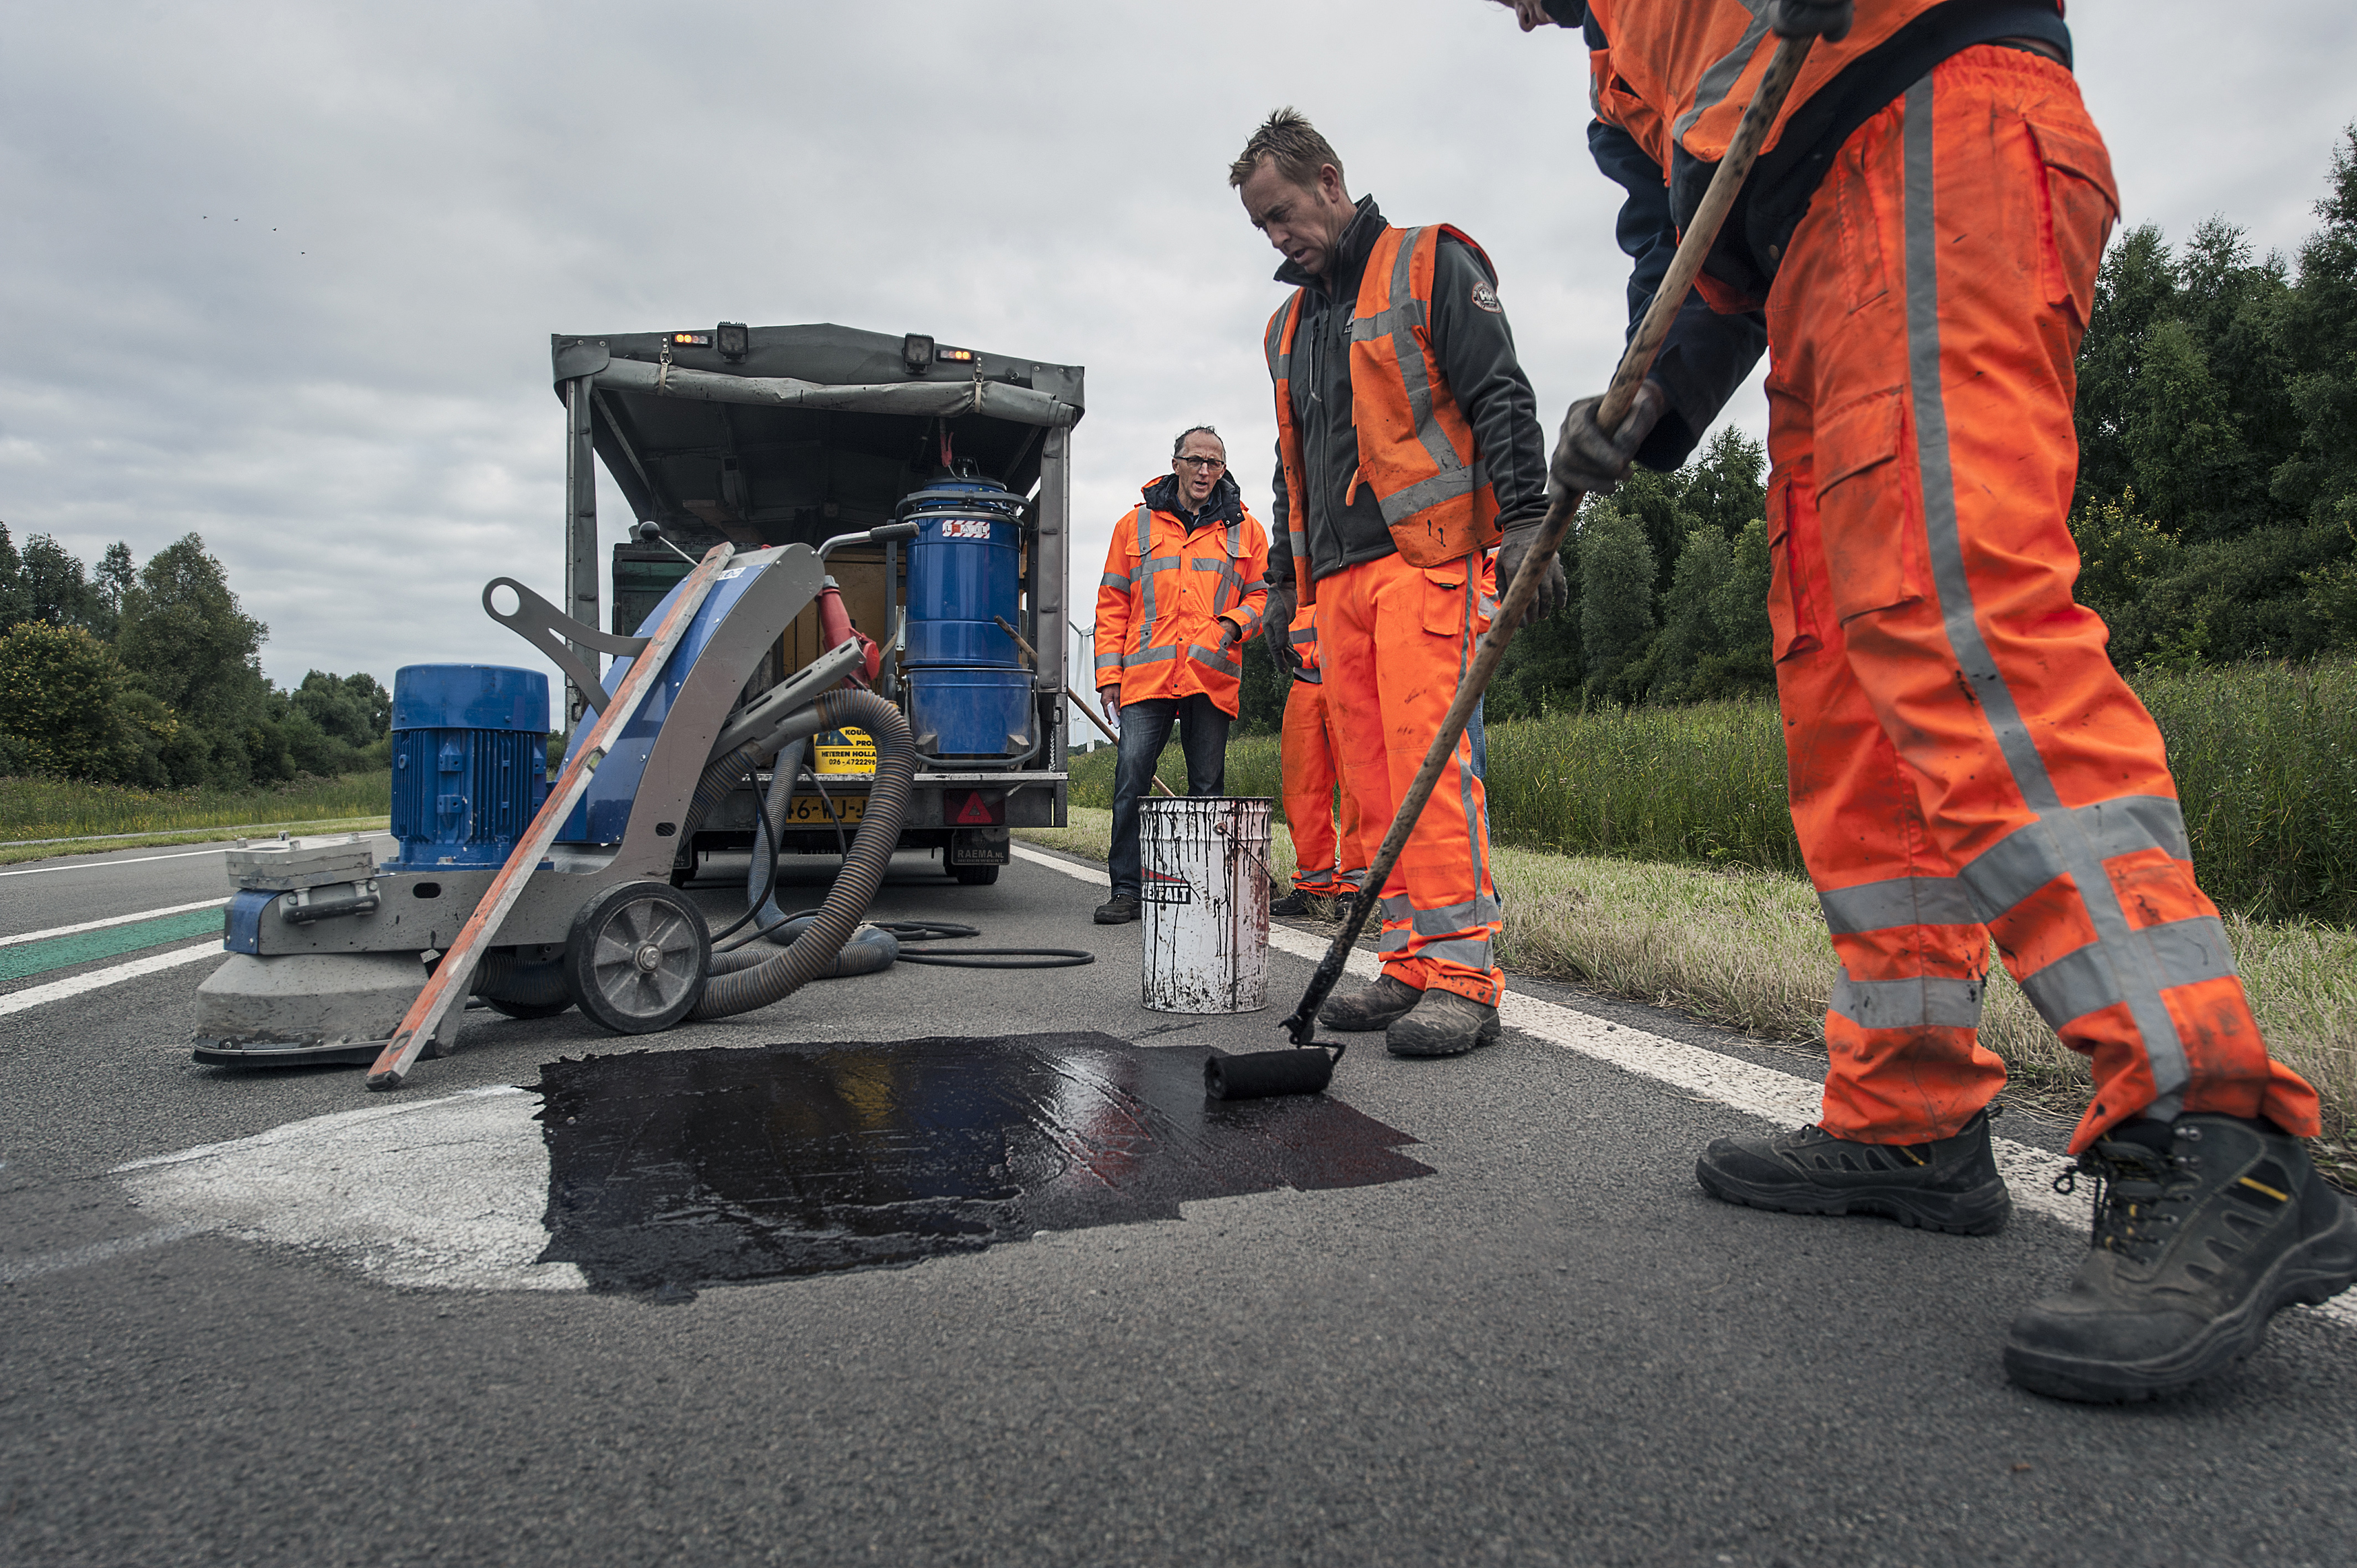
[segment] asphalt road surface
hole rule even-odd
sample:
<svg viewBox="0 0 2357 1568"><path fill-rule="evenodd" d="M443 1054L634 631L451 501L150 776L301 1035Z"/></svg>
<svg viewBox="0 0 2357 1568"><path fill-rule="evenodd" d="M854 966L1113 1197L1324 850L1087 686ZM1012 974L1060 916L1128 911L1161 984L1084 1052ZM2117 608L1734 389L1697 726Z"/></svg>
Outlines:
<svg viewBox="0 0 2357 1568"><path fill-rule="evenodd" d="M2293 1309L2241 1371L2165 1404L2106 1410L2048 1402L2004 1381L1996 1347L2015 1308L2067 1275L2083 1244L2083 1209L2046 1190L2064 1128L2018 1110L2003 1122L2018 1214L2004 1235L1975 1240L1722 1207L1694 1185L1693 1156L1715 1134L1810 1117L1813 1064L1652 1010L1518 984L1501 1046L1443 1063L1351 1051L1326 1102L1290 1101L1226 1122L1168 1095L1211 1047L1265 1049L1308 977L1315 929L1278 930L1265 1014L1190 1019L1140 1008L1139 929L1092 926L1102 874L1029 851L992 887L965 887L904 860L876 914L969 920L994 944L1089 948L1092 967L1012 973L917 967L817 985L760 1014L620 1043L574 1013L526 1022L469 1013L460 1048L393 1095L367 1094L357 1068L236 1072L188 1060L192 991L214 961L208 906L226 894L218 853L186 847L9 868L0 881L0 1554L5 1563L910 1563L2346 1564L2357 1560L2357 1313ZM919 1095L885 1050L757 1054L746 1047L1008 1037L990 1058L1066 1197L1009 1203L1011 1152L974 1167L936 1256L800 1273L827 1247L875 1245L871 1219L915 1190L814 1156L765 1212L800 1229L785 1253L719 1223L664 1181L762 1182L845 1130L703 1076L765 1060L831 1078L836 1114L892 1126L891 1159L956 1163L987 1117L938 1070ZM1116 1134L1069 1111L1119 1096L1082 1072L1028 1100L1020 1086L1079 1062L1164 1089L1153 1125ZM774 1155L719 1177L702 1144L750 1131ZM542 1123L542 1067L593 1093ZM629 1249L664 1236L694 1244L634 1270ZM640 1208L615 1220L595 1204L626 1189Z"/></svg>

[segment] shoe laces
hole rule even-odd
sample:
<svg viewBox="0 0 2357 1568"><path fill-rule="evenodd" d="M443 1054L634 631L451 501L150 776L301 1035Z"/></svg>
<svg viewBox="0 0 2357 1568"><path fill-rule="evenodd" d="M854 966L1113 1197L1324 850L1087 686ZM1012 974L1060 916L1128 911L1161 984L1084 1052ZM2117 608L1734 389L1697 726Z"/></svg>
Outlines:
<svg viewBox="0 0 2357 1568"><path fill-rule="evenodd" d="M2141 1263L2167 1244L2190 1196L2188 1180L2191 1159L2134 1144L2105 1141L2086 1151L2052 1183L2053 1190L2065 1197L2075 1192L2081 1174L2094 1179L2091 1244L2094 1249L2113 1251Z"/></svg>

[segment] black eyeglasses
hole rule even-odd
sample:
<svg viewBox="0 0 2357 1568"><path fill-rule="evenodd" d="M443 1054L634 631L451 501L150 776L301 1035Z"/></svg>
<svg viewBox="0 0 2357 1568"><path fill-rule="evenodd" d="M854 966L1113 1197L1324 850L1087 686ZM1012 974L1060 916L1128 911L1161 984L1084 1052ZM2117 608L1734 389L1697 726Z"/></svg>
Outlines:
<svg viewBox="0 0 2357 1568"><path fill-rule="evenodd" d="M1192 466L1210 471L1223 469L1226 466L1223 457L1181 456L1173 460L1178 463Z"/></svg>

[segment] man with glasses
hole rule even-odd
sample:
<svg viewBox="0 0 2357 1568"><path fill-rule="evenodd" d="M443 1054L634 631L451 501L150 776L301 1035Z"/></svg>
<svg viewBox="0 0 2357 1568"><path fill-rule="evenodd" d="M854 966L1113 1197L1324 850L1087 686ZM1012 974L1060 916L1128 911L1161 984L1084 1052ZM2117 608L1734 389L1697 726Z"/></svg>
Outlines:
<svg viewBox="0 0 2357 1568"><path fill-rule="evenodd" d="M1271 625L1289 628L1297 607L1314 604L1323 679L1345 786L1355 798L1365 838L1379 844L1439 726L1494 606L1486 552L1499 544L1498 574L1517 571L1546 511L1544 448L1532 387L1519 365L1488 259L1469 237L1448 226L1389 227L1371 198L1350 199L1338 156L1306 119L1287 108L1268 117L1229 171L1249 218L1286 259L1275 276L1294 290L1269 322L1265 343L1279 427ZM1319 1017L1336 1030L1382 1031L1397 1056L1451 1057L1496 1039L1501 976L1492 952L1501 918L1489 868L1478 709L1380 896L1383 976L1369 988L1331 999ZM1552 613L1569 597L1561 563L1554 562L1533 614Z"/></svg>
<svg viewBox="0 0 2357 1568"><path fill-rule="evenodd" d="M1101 703L1120 728L1109 870L1112 897L1094 911L1097 924L1123 924L1139 918L1141 875L1138 810L1174 723L1179 730L1192 796L1223 794L1225 741L1240 702L1243 647L1261 628L1269 548L1266 532L1243 506L1216 430L1196 425L1175 441L1170 472L1145 485L1140 502L1114 526L1096 609L1096 676Z"/></svg>

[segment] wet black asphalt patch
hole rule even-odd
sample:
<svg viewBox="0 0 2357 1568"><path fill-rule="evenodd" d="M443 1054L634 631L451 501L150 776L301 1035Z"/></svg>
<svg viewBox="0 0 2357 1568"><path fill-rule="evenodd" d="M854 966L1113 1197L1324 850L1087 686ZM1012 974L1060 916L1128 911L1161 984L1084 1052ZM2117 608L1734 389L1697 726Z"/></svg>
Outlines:
<svg viewBox="0 0 2357 1568"><path fill-rule="evenodd" d="M636 1053L547 1063L536 1086L551 1165L547 1261L576 1263L593 1289L683 1295L702 1286L903 1264L1049 1231L1178 1218L1181 1203L1275 1190L1353 1187L1428 1176L1433 1170L1396 1151L1416 1141L1324 1094L1227 1103L1205 1099L1200 1050L1138 1047L1101 1033L1074 1033Z"/></svg>

